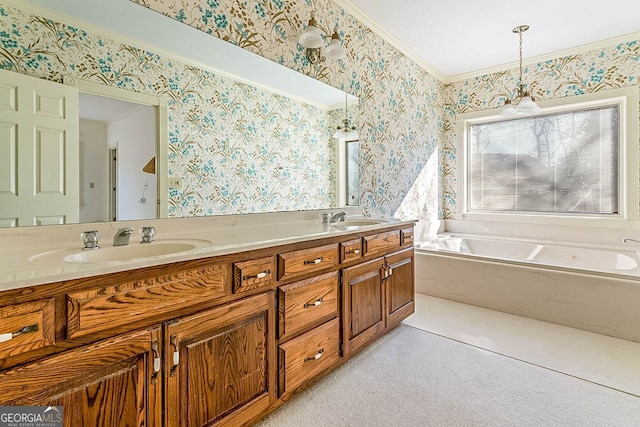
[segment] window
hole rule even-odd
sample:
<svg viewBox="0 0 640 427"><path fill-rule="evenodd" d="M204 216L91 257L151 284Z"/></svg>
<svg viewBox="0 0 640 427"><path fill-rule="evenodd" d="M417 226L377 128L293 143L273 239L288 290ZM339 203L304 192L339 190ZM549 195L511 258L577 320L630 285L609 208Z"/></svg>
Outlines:
<svg viewBox="0 0 640 427"><path fill-rule="evenodd" d="M470 210L488 210L538 212L612 214L618 214L618 105L490 123L469 125L470 147Z"/></svg>
<svg viewBox="0 0 640 427"><path fill-rule="evenodd" d="M457 192L464 197L462 216L466 219L501 220L509 219L515 221L527 217L527 222L553 222L550 218L561 221L590 219L601 221L638 219L637 152L638 148L637 91L624 89L542 103L544 114L501 121L496 116L483 113L462 117L463 170L458 182L465 186Z"/></svg>
<svg viewBox="0 0 640 427"><path fill-rule="evenodd" d="M346 157L346 206L359 206L359 140L354 141L345 141Z"/></svg>

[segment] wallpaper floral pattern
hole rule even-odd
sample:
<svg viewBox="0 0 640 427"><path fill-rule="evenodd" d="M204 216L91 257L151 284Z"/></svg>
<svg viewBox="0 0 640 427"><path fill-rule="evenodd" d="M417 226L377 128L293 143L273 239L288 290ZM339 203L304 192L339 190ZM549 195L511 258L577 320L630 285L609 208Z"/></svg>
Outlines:
<svg viewBox="0 0 640 427"><path fill-rule="evenodd" d="M526 84L526 88L538 100L561 98L610 89L638 85L640 76L640 40L631 40L624 43L583 53L571 55L541 62L525 67L523 80ZM451 83L445 86L445 96L443 122L443 136L441 168L441 182L442 218L454 218L457 211L456 176L457 159L456 146L457 137L455 124L459 114L500 107L506 98L515 96L513 92L518 83L518 70L514 69Z"/></svg>
<svg viewBox="0 0 640 427"><path fill-rule="evenodd" d="M64 74L136 91L162 96L169 100L170 160L171 175L185 175L188 185L180 191L172 190L170 197L170 215L176 216L324 207L331 198L330 184L319 183L314 187L300 183L300 179L325 175L319 168L333 167L332 142L317 154L321 135L285 135L282 124L296 116L291 111L281 110L279 116L260 107L268 95L257 92L248 97L243 111L231 109L217 96L223 92L230 100L237 99L239 82L221 91L215 86L224 80L210 73L135 47L116 43L97 34L27 13L0 2L0 67L56 81ZM357 117L361 146L360 176L361 204L366 215L392 216L403 201L419 198L412 184L440 143L442 100L442 84L330 0L259 0L243 2L232 0L134 0L139 4L158 11L279 63L354 94L360 98L360 112ZM296 39L313 9L325 33L337 22L349 56L346 60L316 65L309 63ZM296 150L290 145L265 144L262 135L250 135L254 121L269 121L277 138L285 136L309 144ZM221 123L221 115L234 116L235 125L225 125L250 133L221 136L212 130ZM256 182L258 191L250 194L241 192L238 177ZM403 210L403 214L415 218L422 215L419 208ZM297 159L295 167L275 166L278 161ZM220 110L205 104L215 98ZM317 121L318 128L331 119Z"/></svg>
<svg viewBox="0 0 640 427"><path fill-rule="evenodd" d="M335 140L331 137L338 122L327 111L241 82L125 45L120 44L71 26L23 13L17 9L2 7L0 11L2 26L0 33L0 47L1 67L60 82L63 74L135 91L150 93L166 98L168 102L169 176L182 177L182 187L169 189L169 216L187 216L326 208L335 205Z"/></svg>
<svg viewBox="0 0 640 427"><path fill-rule="evenodd" d="M459 114L501 106L517 85L517 69L442 84L330 0L287 1L283 0L130 0L141 5L360 97L359 113L351 118L357 123L361 142L360 177L361 204L366 215L423 219L453 218L458 208L455 177L457 164L455 123ZM323 207L332 200L331 182L313 187L294 185L301 180L323 176L334 163L331 135L342 114L319 115L309 106L288 104L277 96L252 87L240 108L234 108L245 85L133 46L123 45L74 27L29 14L0 0L0 67L60 82L63 74L168 98L170 113L170 174L186 177L187 187L170 193L172 215L177 216ZM538 99L556 98L638 84L640 41L632 40L627 43L525 66L524 77L528 90ZM310 65L296 39L313 9L325 34L338 23L348 58L337 62ZM306 120L317 119L306 134L285 133L285 124L293 120ZM296 144L267 144L267 135L298 140ZM256 193L242 190L237 177L256 183ZM260 134L253 133L254 123L270 123L270 131ZM226 135L218 134L224 118ZM319 143L327 137L326 151ZM300 147L300 140L310 144Z"/></svg>
<svg viewBox="0 0 640 427"><path fill-rule="evenodd" d="M232 0L130 0L141 5L249 50L262 56L349 92L360 98L360 113L358 117L358 127L361 144L360 173L361 204L365 213L374 216L400 216L408 219L438 214L424 211L417 189L412 190L412 185L441 141L442 84L392 46L330 0L287 1L283 0L259 0L240 2ZM337 23L347 53L347 60L310 64L297 40L311 12L315 11L318 24L327 35ZM437 188L430 192L437 204ZM397 212L402 202L410 208Z"/></svg>

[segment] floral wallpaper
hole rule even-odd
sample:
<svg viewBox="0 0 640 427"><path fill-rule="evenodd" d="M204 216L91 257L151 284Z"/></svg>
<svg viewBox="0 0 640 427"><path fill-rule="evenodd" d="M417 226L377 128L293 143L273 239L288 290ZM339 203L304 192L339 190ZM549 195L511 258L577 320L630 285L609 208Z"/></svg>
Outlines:
<svg viewBox="0 0 640 427"><path fill-rule="evenodd" d="M324 112L215 74L133 46L117 43L100 35L31 14L0 0L0 67L59 82L63 74L167 98L169 105L169 147L170 175L182 177L186 185L170 193L170 215L177 216L318 208L334 202L335 159L332 135L344 112ZM422 219L453 218L456 212L456 118L461 113L498 107L516 89L518 69L443 84L330 0L255 0L240 2L233 0L129 0L154 13L158 12L360 97L359 111L350 111L350 119L357 124L361 143L360 174L361 204L366 215ZM638 84L640 41L634 41L525 66L524 73L525 86L538 99L550 99ZM347 54L345 60L310 65L297 39L313 9L325 34L337 23ZM242 181L251 182L254 190L248 191ZM257 124L267 125L266 130L257 131ZM288 126L293 122L309 126Z"/></svg>
<svg viewBox="0 0 640 427"><path fill-rule="evenodd" d="M335 198L330 189L336 174L329 174L326 182L307 182L321 176L334 166L332 133L335 127L331 124L323 136L317 131L332 119L315 114L306 106L282 106L285 101L254 88L242 105L237 105L241 84L145 50L117 43L102 36L39 16L34 16L0 0L0 67L60 82L63 74L167 98L169 102L169 147L170 175L183 177L183 189L170 192L170 216L181 216L224 213L236 213L325 207ZM361 142L360 176L361 204L366 215L392 217L402 203L418 198L418 193L410 188L441 141L442 84L330 0L260 0L244 2L228 0L131 0L141 5L158 11L291 68L354 94L360 98L360 110L356 118ZM296 40L313 9L320 26L327 34L337 23L349 58L332 63L310 64ZM306 121L311 115L317 119L308 128L285 131L284 124L294 120ZM259 122L268 122L271 129L256 135L253 126ZM413 219L424 214L419 207L402 210ZM240 180L254 183L256 191L247 192ZM267 136L287 140L280 145L265 140ZM228 118L223 134L218 132ZM298 146L288 142L298 140Z"/></svg>
<svg viewBox="0 0 640 427"><path fill-rule="evenodd" d="M169 216L189 216L325 208L335 205L335 141L332 137L338 122L328 111L280 95L145 51L115 42L95 34L10 7L0 7L0 67L55 81L61 81L64 74L130 90L158 95L168 100L168 146L169 176L182 177L182 187L169 189Z"/></svg>
<svg viewBox="0 0 640 427"><path fill-rule="evenodd" d="M523 80L528 91L538 100L561 98L611 89L638 85L640 76L640 40L631 40L627 42L605 48L549 60L524 67ZM457 115L474 111L501 107L506 99L515 95L515 89L518 83L518 68L502 72L454 82L445 86L444 96L443 134L441 168L441 195L442 207L441 218L454 218L457 211L456 178L456 133L455 124Z"/></svg>
<svg viewBox="0 0 640 427"><path fill-rule="evenodd" d="M434 203L422 203L419 190L411 187L441 142L442 84L380 37L330 0L287 1L283 0L258 0L241 2L230 0L130 0L141 5L251 51L300 72L356 95L360 98L360 111L357 117L359 135L361 144L360 177L361 204L365 214L375 216L400 216L404 218L415 218L437 215L436 211L427 212L420 206L432 206ZM320 27L327 35L337 23L348 59L315 64L310 64L297 40L313 10ZM437 205L437 183L428 194ZM402 203L408 208L397 211Z"/></svg>

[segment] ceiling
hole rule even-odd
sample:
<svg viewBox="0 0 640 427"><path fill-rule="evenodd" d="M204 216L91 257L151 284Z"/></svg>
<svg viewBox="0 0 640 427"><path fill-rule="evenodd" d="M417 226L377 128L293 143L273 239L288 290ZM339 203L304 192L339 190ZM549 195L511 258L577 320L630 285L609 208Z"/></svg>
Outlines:
<svg viewBox="0 0 640 427"><path fill-rule="evenodd" d="M117 99L99 96L81 92L79 95L80 111L79 118L86 119L109 123L130 115L133 110L140 108L140 104L133 103Z"/></svg>
<svg viewBox="0 0 640 427"><path fill-rule="evenodd" d="M393 0L342 0L338 2L355 13L358 9L403 44L426 64L447 80L468 73L477 73L488 68L518 64L518 36L511 31L515 27L525 23L531 28L523 34L523 58L543 56L565 49L574 49L584 45L640 31L640 0L540 0L532 1L512 0Z"/></svg>

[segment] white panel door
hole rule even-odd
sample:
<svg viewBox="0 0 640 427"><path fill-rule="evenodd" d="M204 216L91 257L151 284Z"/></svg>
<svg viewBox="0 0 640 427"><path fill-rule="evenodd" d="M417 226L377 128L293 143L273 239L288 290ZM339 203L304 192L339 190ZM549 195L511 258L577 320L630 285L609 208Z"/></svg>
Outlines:
<svg viewBox="0 0 640 427"><path fill-rule="evenodd" d="M77 223L79 219L79 147L78 92L77 88L40 79L0 69L0 227L10 227L30 225Z"/></svg>

